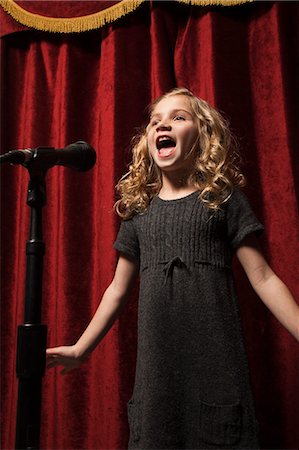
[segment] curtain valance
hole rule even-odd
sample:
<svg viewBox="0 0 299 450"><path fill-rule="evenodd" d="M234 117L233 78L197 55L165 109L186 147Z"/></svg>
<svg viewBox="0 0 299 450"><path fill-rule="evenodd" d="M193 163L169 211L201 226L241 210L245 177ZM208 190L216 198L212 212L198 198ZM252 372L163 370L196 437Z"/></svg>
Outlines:
<svg viewBox="0 0 299 450"><path fill-rule="evenodd" d="M63 33L75 33L93 30L113 22L137 9L141 4L148 0L93 1L37 0L16 1L15 0L0 0L0 4L5 12L11 16L16 22L24 27L33 28L41 31ZM176 0L180 3L201 6L232 6L255 1L253 0ZM3 26L1 35L20 30L20 28L10 30L9 27ZM6 21L4 17L4 26Z"/></svg>

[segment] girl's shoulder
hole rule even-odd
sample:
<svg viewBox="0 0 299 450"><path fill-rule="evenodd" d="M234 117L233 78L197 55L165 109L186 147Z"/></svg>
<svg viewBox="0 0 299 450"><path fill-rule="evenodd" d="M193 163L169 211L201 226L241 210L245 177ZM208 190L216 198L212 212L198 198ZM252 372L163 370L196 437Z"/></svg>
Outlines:
<svg viewBox="0 0 299 450"><path fill-rule="evenodd" d="M228 209L235 208L246 208L244 209L250 208L251 210L251 206L249 198L245 192L240 187L236 186L234 186L231 194L227 202L226 201Z"/></svg>
<svg viewBox="0 0 299 450"><path fill-rule="evenodd" d="M264 231L264 227L258 218L253 207L252 207L246 194L239 188L234 188L233 192L226 205L226 219L228 232L231 242L232 247L235 248L239 245L247 234L254 233L258 236Z"/></svg>

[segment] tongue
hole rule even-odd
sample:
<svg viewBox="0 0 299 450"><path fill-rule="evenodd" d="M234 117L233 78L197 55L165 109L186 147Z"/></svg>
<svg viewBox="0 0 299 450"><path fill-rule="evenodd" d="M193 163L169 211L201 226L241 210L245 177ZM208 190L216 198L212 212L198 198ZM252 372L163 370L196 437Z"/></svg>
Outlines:
<svg viewBox="0 0 299 450"><path fill-rule="evenodd" d="M169 147L161 148L159 151L159 155L162 157L166 157L172 154L175 148L174 145L173 147Z"/></svg>

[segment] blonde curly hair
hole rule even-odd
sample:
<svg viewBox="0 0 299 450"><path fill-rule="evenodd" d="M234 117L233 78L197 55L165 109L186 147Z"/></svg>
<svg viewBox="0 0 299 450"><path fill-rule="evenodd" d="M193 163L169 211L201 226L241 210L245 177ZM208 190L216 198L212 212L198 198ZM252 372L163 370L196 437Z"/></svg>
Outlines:
<svg viewBox="0 0 299 450"><path fill-rule="evenodd" d="M200 199L211 209L216 210L230 198L234 186L245 186L245 178L235 163L239 157L236 151L235 140L230 131L228 123L220 113L205 101L195 96L187 88L174 88L153 102L149 108L150 115L161 100L172 96L183 95L188 98L198 127L198 136L190 152L195 152L194 170L191 176L191 180L199 192ZM115 186L120 195L120 199L115 204L115 209L121 218L128 219L134 215L145 211L153 197L157 196L162 186L161 170L155 163L148 149L147 140L148 126L141 130L133 140L133 159L128 171Z"/></svg>

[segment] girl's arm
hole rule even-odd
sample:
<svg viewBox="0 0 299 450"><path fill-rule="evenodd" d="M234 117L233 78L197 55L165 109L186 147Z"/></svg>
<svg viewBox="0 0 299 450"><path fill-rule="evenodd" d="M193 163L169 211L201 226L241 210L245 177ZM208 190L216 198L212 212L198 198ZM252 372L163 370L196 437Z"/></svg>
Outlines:
<svg viewBox="0 0 299 450"><path fill-rule="evenodd" d="M291 293L287 287L273 271L266 261L260 250L256 237L253 234L246 237L242 242L241 246L237 249L236 254L244 269L255 291L264 303L288 331L299 341L299 307Z"/></svg>
<svg viewBox="0 0 299 450"><path fill-rule="evenodd" d="M113 280L105 292L99 305L97 310L88 326L75 345L65 346L47 349L47 368L60 365L64 366L62 373L66 373L81 364L89 355L109 330L119 315L127 299L127 295L138 271L138 263L120 255Z"/></svg>

